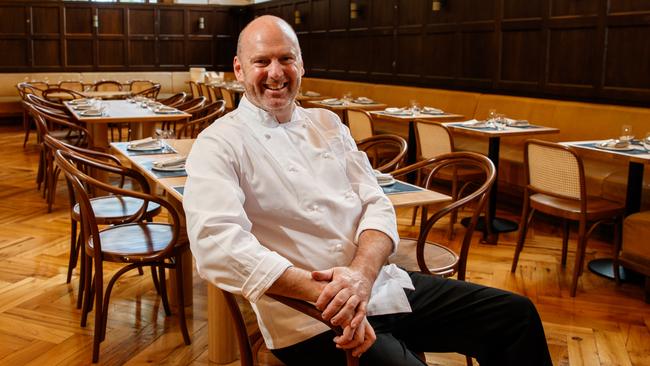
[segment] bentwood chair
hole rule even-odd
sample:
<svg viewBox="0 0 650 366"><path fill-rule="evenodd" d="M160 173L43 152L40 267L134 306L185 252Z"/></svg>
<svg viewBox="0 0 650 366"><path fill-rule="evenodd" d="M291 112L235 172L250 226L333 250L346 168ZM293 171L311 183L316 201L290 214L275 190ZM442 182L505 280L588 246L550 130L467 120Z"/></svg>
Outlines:
<svg viewBox="0 0 650 366"><path fill-rule="evenodd" d="M428 174L422 186L427 189L432 187L439 179L438 174L446 175L445 171L470 167L481 170L484 178L479 187L471 193L463 197L455 196L450 202L439 209L429 218L421 224L418 239L400 238L400 242L396 253L389 258L389 262L397 264L408 270L415 271L430 275L449 277L456 275L458 280L464 281L466 277L467 260L472 239L481 212L485 206L489 196L488 192L494 183L496 175L493 163L485 156L470 152L454 152L427 159L392 172L393 177L405 176L410 173L426 169ZM470 204L474 204L474 210L459 248L455 251L452 247L428 240L434 226L440 219ZM466 356L466 362L468 366L473 364L470 356ZM423 217L428 217L425 212ZM419 352L423 350L413 350Z"/></svg>
<svg viewBox="0 0 650 366"><path fill-rule="evenodd" d="M123 90L123 86L120 82L113 80L101 80L96 82L91 86L91 90L96 91L121 91Z"/></svg>
<svg viewBox="0 0 650 366"><path fill-rule="evenodd" d="M183 103L187 100L188 95L184 92L179 92L167 98L159 100L158 101L163 104L167 106L174 107Z"/></svg>
<svg viewBox="0 0 650 366"><path fill-rule="evenodd" d="M128 88L131 92L135 94L154 87L154 86L159 85L161 85L153 82L154 81L149 80L137 79L133 79L135 80L130 80L128 83Z"/></svg>
<svg viewBox="0 0 650 366"><path fill-rule="evenodd" d="M415 130L418 152L417 151L418 160L426 160L443 154L447 154L455 151L454 143L452 135L448 128L445 125L438 123L415 122ZM483 170L470 167L455 166L454 169L444 169L437 174L437 178L451 183L451 195L454 200L465 191L471 183L480 181L484 179ZM456 223L458 211L454 210L450 216L448 234L448 238L452 240L454 233L454 224ZM426 174L426 169L422 169L418 171L416 181L420 183ZM414 224L417 213L418 207L415 207L412 224ZM422 222L427 220L423 217Z"/></svg>
<svg viewBox="0 0 650 366"><path fill-rule="evenodd" d="M226 104L225 103L227 112L228 111L232 111L236 108L235 104L235 100L233 95L231 91L224 87L220 87L219 89L222 97Z"/></svg>
<svg viewBox="0 0 650 366"><path fill-rule="evenodd" d="M392 171L400 167L404 161L408 147L406 140L400 136L388 134L380 134L356 142L357 146L360 151L364 151L367 155L371 164L374 169L384 173Z"/></svg>
<svg viewBox="0 0 650 366"><path fill-rule="evenodd" d="M69 80L65 81L61 81L58 83L58 87L79 92L83 92L84 90L84 86L82 82L80 81Z"/></svg>
<svg viewBox="0 0 650 366"><path fill-rule="evenodd" d="M510 272L515 272L520 254L524 246L527 230L536 211L561 218L563 227L561 266L566 267L569 231L569 221L578 221L579 227L575 262L570 289L570 294L573 298L576 294L578 278L582 273L584 258L588 239L593 230L601 223L610 222L615 223L615 247L619 247L620 235L624 214L624 204L593 196L588 196L585 185L585 178L582 160L572 147L550 142L537 140L528 140L525 144L525 168L527 183L525 190L519 235Z"/></svg>
<svg viewBox="0 0 650 366"><path fill-rule="evenodd" d="M201 96L202 96L200 88L196 81L189 81L190 89L192 96L192 98L197 98Z"/></svg>
<svg viewBox="0 0 650 366"><path fill-rule="evenodd" d="M143 187L146 178L133 169L106 164L72 151L57 150L55 154L56 163L65 174L79 203L86 264L89 273L85 276L84 297L82 312L82 326L85 326L94 292L95 313L92 362L97 362L99 357L100 343L105 340L110 296L116 281L124 274L131 270L144 266L155 266L159 270L161 298L166 315L171 315L165 284L165 269L174 269L177 289L177 299L180 329L186 346L191 343L185 317L183 278L183 270L191 271L191 268L183 269L181 256L188 250L189 244L183 233L180 215L175 207L164 199L145 192L138 192L113 186L95 179L86 173L93 170L118 175L141 182ZM92 206L90 192L99 190L123 197L130 197L141 200L143 204L136 212L123 219L122 223L100 229ZM166 209L171 223L145 222L147 207L150 203L156 203ZM104 291L104 262L126 264L111 277ZM91 268L95 272L90 276Z"/></svg>
<svg viewBox="0 0 650 366"><path fill-rule="evenodd" d="M223 96L219 87L211 85L207 85L209 100L214 101L222 100Z"/></svg>
<svg viewBox="0 0 650 366"><path fill-rule="evenodd" d="M137 198L112 195L93 196L90 201L98 225L113 225L122 223L126 217L130 217L142 208L145 202ZM81 302L83 291L84 277L86 273L85 263L81 249L82 241L82 236L77 227L81 220L80 206L75 197L73 189L68 182L68 188L71 218L70 254L66 283L70 283L73 271L81 254L82 258L81 262L80 275L77 303L77 308L81 308ZM55 151L59 150L75 152L89 158L102 161L108 164L122 167L121 161L113 155L68 144L47 134L43 136L44 144L48 150L48 156L53 157ZM146 207L145 220L150 221L162 211L159 204L151 202ZM139 189L148 194L152 191L147 180L142 182L136 181L127 182L131 184L145 184ZM152 266L152 277L156 291L160 291L155 270ZM121 178L118 183L118 188L124 188L126 182ZM58 167L56 168L55 180L58 175Z"/></svg>
<svg viewBox="0 0 650 366"><path fill-rule="evenodd" d="M160 84L155 84L155 85L149 88L140 90L136 92L133 92L132 96L140 96L152 99L156 99L159 93L161 88Z"/></svg>
<svg viewBox="0 0 650 366"><path fill-rule="evenodd" d="M22 100L25 102L27 95L36 95L40 97L42 96L42 92L50 86L47 86L42 90L41 87L33 85L27 82L23 82L16 84L16 88ZM28 140L31 129L32 123L32 119L31 119L27 109L23 107L23 126L25 135L24 136L23 148L25 147Z"/></svg>
<svg viewBox="0 0 650 366"><path fill-rule="evenodd" d="M355 141L360 141L368 138L374 135L373 121L372 117L369 112L361 109L345 109L347 123L352 136Z"/></svg>
<svg viewBox="0 0 650 366"><path fill-rule="evenodd" d="M235 326L235 330L238 342L241 366L263 366L258 357L258 352L263 345L263 339L258 327L253 326L250 331L237 300L244 301L241 297L222 290L221 291L224 296ZM276 295L269 294L268 296L327 325L338 335L341 335L343 330L339 327L332 325L329 321L325 321L321 316L322 312L317 309L314 305L304 301ZM357 366L359 363L359 359L352 356L351 350L345 350L347 366ZM281 364L279 361L273 365Z"/></svg>
<svg viewBox="0 0 650 366"><path fill-rule="evenodd" d="M201 131L206 128L225 113L225 103L222 99L207 106L204 111L191 119L180 128L176 134L177 138L196 138Z"/></svg>
<svg viewBox="0 0 650 366"><path fill-rule="evenodd" d="M194 98L174 106L177 109L185 112L189 114L193 114L196 112L203 110L208 103L207 98L203 96L199 96L201 97ZM163 129L173 129L175 132L177 125L177 121L163 121L161 124Z"/></svg>
<svg viewBox="0 0 650 366"><path fill-rule="evenodd" d="M43 91L42 95L44 99L54 102L62 103L64 101L76 99L81 99L86 97L79 92L71 89L56 87L58 88L50 88L44 91Z"/></svg>

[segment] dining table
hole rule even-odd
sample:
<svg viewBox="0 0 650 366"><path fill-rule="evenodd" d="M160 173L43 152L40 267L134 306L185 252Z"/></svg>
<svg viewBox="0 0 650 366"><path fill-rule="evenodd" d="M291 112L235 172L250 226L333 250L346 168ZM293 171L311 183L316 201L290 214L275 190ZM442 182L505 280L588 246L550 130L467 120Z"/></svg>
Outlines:
<svg viewBox="0 0 650 366"><path fill-rule="evenodd" d="M507 126L499 127L487 125L481 121L472 120L463 122L449 122L444 124L455 134L460 134L479 137L488 139L488 157L493 163L495 167L495 172L498 174L501 137L530 136L544 134L559 133L559 129L535 124L521 124L517 126ZM489 193L487 217L491 218L490 227L484 215L480 217L476 229L484 233L483 242L490 244L497 244L499 233L504 233L518 230L518 223L504 218L497 217L496 212L498 185L498 175ZM464 218L460 223L466 226L469 224L468 218Z"/></svg>
<svg viewBox="0 0 650 366"><path fill-rule="evenodd" d="M369 112L375 121L387 121L396 124L406 124L408 128L407 137L408 148L406 161L408 165L416 162L417 158L417 141L415 129L415 125L416 121L420 121L424 123L436 123L461 120L465 118L463 115L459 114L444 112L442 111L433 113L429 113L422 111L414 111L404 108L395 108L394 111L389 111L390 107L383 110L375 110Z"/></svg>
<svg viewBox="0 0 650 366"><path fill-rule="evenodd" d="M90 144L95 148L106 151L109 147L108 132L108 123L129 123L133 139L140 139L146 137L152 136L157 122L187 120L192 116L182 111L174 109L167 109L163 112L157 111L152 107L143 107L142 104L134 101L120 100L112 100L102 101L95 104L92 109L103 108L99 113L87 113L87 109L80 108L79 102L81 99L64 102L64 104L72 114L76 120L85 124L91 135L91 139Z"/></svg>
<svg viewBox="0 0 650 366"><path fill-rule="evenodd" d="M187 178L185 171L169 174L165 172L157 172L152 169L152 163L157 160L170 158L183 155L187 156L191 149L195 139L169 139L164 141L164 152L157 150L150 154L139 151L128 151L128 143L112 143L111 146L114 151L129 162L133 168L143 173L150 182L153 191L163 193L171 203L180 208L179 212L183 215L182 205L185 183ZM215 285L207 283L208 345L208 357L210 362L221 364L227 364L233 362L237 359L237 345L234 325L224 297L221 292ZM445 194L415 186L408 183L396 180L382 188L395 208L428 205L441 205L451 201L451 197ZM192 271L187 271L183 275L185 289L191 289L192 277ZM188 259L184 257L183 268L193 268L191 255ZM191 304L191 299L187 298L189 291L186 291L186 304ZM184 216L181 221L185 222Z"/></svg>
<svg viewBox="0 0 650 366"><path fill-rule="evenodd" d="M628 172L626 189L625 208L625 214L629 215L640 211L641 208L644 172L645 165L650 164L650 151L643 146L640 141L634 141L626 147L610 147L606 144L610 140L588 140L584 141L579 141L561 142L561 144L573 147L582 155L598 159L613 160L627 162L628 166ZM593 272L607 278L614 279L613 260L610 258L600 258L589 261L588 268ZM622 281L626 280L630 277L625 269L621 265L619 274Z"/></svg>
<svg viewBox="0 0 650 366"><path fill-rule="evenodd" d="M101 91L87 91L76 92L90 99L94 98L107 100L118 99L124 99L133 95L133 92L129 90ZM72 95L66 93L60 92L48 94L48 98L51 98L61 100L68 100L73 99Z"/></svg>
<svg viewBox="0 0 650 366"><path fill-rule="evenodd" d="M343 123L347 125L348 124L345 110L350 109L360 109L369 111L387 108L387 104L372 100L363 100L362 98L350 99L329 98L329 99L314 100L302 102L306 108L324 108L332 111L338 115Z"/></svg>

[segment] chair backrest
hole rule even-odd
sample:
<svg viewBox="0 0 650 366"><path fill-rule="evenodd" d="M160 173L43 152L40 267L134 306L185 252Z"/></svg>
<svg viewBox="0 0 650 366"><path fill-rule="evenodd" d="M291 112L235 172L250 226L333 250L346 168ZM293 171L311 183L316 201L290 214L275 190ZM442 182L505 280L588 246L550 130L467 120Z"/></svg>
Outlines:
<svg viewBox="0 0 650 366"><path fill-rule="evenodd" d="M50 88L42 92L42 96L46 99L51 101L60 102L67 100L77 99L81 99L86 97L84 95L74 90L63 88L58 87L54 88Z"/></svg>
<svg viewBox="0 0 650 366"><path fill-rule="evenodd" d="M133 93L138 93L145 90L152 88L157 84L150 80L147 80L138 79L134 80L129 80L128 85L129 90Z"/></svg>
<svg viewBox="0 0 650 366"><path fill-rule="evenodd" d="M234 98L232 94L228 89L221 87L220 90L222 97L226 104L226 109L230 111L231 110L235 109L235 107Z"/></svg>
<svg viewBox="0 0 650 366"><path fill-rule="evenodd" d="M207 85L209 96L210 101L215 101L223 99L223 97L220 88L216 86L212 85Z"/></svg>
<svg viewBox="0 0 650 366"><path fill-rule="evenodd" d="M172 240L160 251L146 257L145 260L154 260L167 257L172 252L180 236L180 221L178 212L170 203L163 199L145 192L138 192L114 186L96 179L86 172L102 172L127 177L141 183L141 187L145 187L146 178L140 173L130 168L108 164L102 161L87 157L74 151L58 150L54 153L56 164L65 174L79 204L82 224L82 231L89 240L84 240L87 250L92 251L96 259L101 261L101 243L97 221L91 205L91 192L103 191L111 194L136 198L145 201L139 210L123 219L123 223L139 222L144 220L149 202L154 202L159 204L167 210L171 220L172 230Z"/></svg>
<svg viewBox="0 0 650 366"><path fill-rule="evenodd" d="M586 202L586 194L584 172L582 161L578 154L570 147L551 142L538 140L527 140L525 144L525 153L524 157L527 182L527 187L535 191L540 192L558 197L580 200L584 203Z"/></svg>
<svg viewBox="0 0 650 366"><path fill-rule="evenodd" d="M207 102L207 98L202 96L199 97L195 98L194 98L188 101L186 101L180 104L175 106L175 108L176 108L183 111L187 113L191 113L203 107Z"/></svg>
<svg viewBox="0 0 650 366"><path fill-rule="evenodd" d="M52 112L61 116L69 116L70 114L69 110L60 102L51 101L39 96L35 94L26 94L24 100L25 103L38 105L44 107L48 108L50 110L55 110L59 112Z"/></svg>
<svg viewBox="0 0 650 366"><path fill-rule="evenodd" d="M425 222L421 225L416 250L416 255L418 266L423 273L432 274L426 262L425 255L426 242L432 228L444 216L475 202L469 226L466 229L461 246L456 272L459 280L465 280L466 264L473 233L476 227L480 215L487 201L490 189L494 183L496 175L494 165L486 156L471 152L453 152L424 160L392 172L393 177L401 177L413 172L425 169L430 171L423 185L424 188L431 188L438 180L437 176L446 171L470 167L480 169L484 174L484 179L479 187L471 193L447 204L436 212Z"/></svg>
<svg viewBox="0 0 650 366"><path fill-rule="evenodd" d="M356 142L359 150L363 151L367 154L373 168L381 172L388 172L397 169L402 165L408 149L408 145L405 139L397 135L385 134L380 134Z"/></svg>
<svg viewBox="0 0 650 366"><path fill-rule="evenodd" d="M156 84L152 86L152 87L135 92L131 95L134 96L143 96L152 99L156 99L159 93L161 86L160 84Z"/></svg>
<svg viewBox="0 0 650 366"><path fill-rule="evenodd" d="M36 94L34 95L42 96L42 92L50 87L48 86L47 86L43 88L42 87L38 85L34 85L28 82L21 82L16 85L16 87L20 96L24 99L27 94Z"/></svg>
<svg viewBox="0 0 650 366"><path fill-rule="evenodd" d="M190 88L192 95L193 98L197 98L201 96L201 93L200 88L197 83L193 81L189 81Z"/></svg>
<svg viewBox="0 0 650 366"><path fill-rule="evenodd" d="M68 119L62 117L46 107L33 104L27 104L30 113L34 118L37 128L39 138L39 142L43 140L43 136L49 134L54 130L67 130L75 133L68 133L68 142L71 144L76 146L87 147L92 139L92 138L88 130L82 126L72 122Z"/></svg>
<svg viewBox="0 0 650 366"><path fill-rule="evenodd" d="M91 89L95 91L122 91L123 87L123 86L120 82L113 80L102 80L96 82L92 85Z"/></svg>
<svg viewBox="0 0 650 366"><path fill-rule="evenodd" d="M416 140L418 144L419 153L418 155L423 159L431 158L442 154L446 154L454 151L452 135L447 127L438 123L425 123L416 121L415 127L416 135Z"/></svg>
<svg viewBox="0 0 650 366"><path fill-rule="evenodd" d="M61 88L72 90L79 92L83 92L84 90L84 86L82 82L80 81L69 80L67 81L62 81L58 83L58 87Z"/></svg>
<svg viewBox="0 0 650 366"><path fill-rule="evenodd" d="M249 335L245 320L239 307L236 296L228 292L221 290L231 314L234 322L240 354L240 360L241 366L253 366L257 365L256 360L257 358L253 351L257 349L256 344L260 339L260 334ZM277 295L270 294L270 297L325 324L338 335L342 335L342 329L322 319L322 312L318 310L315 306L307 302ZM346 361L348 366L357 366L359 362L358 358L352 356L352 350L346 350Z"/></svg>
<svg viewBox="0 0 650 366"><path fill-rule="evenodd" d="M196 138L201 131L206 128L225 113L225 103L223 100L219 100L205 107L201 117L195 118L192 119L181 127L176 135L179 138Z"/></svg>
<svg viewBox="0 0 650 366"><path fill-rule="evenodd" d="M348 125L349 129L352 136L355 141L359 141L370 137L374 135L373 122L372 117L369 112L361 109L346 109L345 112Z"/></svg>

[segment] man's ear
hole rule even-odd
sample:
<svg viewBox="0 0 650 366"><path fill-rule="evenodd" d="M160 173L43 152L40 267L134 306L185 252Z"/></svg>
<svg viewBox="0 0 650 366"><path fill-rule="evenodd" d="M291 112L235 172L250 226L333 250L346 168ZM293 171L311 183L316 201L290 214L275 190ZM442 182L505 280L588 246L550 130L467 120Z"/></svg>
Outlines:
<svg viewBox="0 0 650 366"><path fill-rule="evenodd" d="M243 78L243 73L241 64L237 56L235 56L233 60L233 69L236 77L238 81L243 81L244 77Z"/></svg>

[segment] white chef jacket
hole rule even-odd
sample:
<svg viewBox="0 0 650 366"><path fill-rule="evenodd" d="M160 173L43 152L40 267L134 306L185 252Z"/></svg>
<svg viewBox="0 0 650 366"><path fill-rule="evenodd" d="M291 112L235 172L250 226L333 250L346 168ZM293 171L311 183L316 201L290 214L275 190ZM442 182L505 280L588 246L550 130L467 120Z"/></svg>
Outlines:
<svg viewBox="0 0 650 366"><path fill-rule="evenodd" d="M187 230L199 274L209 282L227 291L240 294L252 303L267 347L272 349L286 347L328 330L324 324L267 297L263 294L288 267L295 266L309 271L349 265L355 255L359 234L366 229L379 230L389 236L395 245L399 242L393 206L377 183L365 153L359 152L347 129L335 114L327 110L296 107L289 122L279 124L274 117L253 105L244 97L236 110L217 120L199 135L187 160L188 177L184 193L184 208L187 220ZM399 268L390 265L382 268L373 287L368 307L369 316L412 311L402 288L413 288L409 276Z"/></svg>

